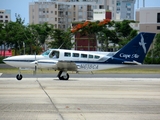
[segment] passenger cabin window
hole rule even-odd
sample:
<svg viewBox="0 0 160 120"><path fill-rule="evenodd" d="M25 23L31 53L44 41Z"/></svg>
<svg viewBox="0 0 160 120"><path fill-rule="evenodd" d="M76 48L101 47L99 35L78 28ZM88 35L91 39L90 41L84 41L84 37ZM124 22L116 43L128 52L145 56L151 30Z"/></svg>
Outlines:
<svg viewBox="0 0 160 120"><path fill-rule="evenodd" d="M89 55L89 58L93 58L93 55Z"/></svg>
<svg viewBox="0 0 160 120"><path fill-rule="evenodd" d="M64 55L66 57L71 57L71 53L67 52L65 52Z"/></svg>
<svg viewBox="0 0 160 120"><path fill-rule="evenodd" d="M87 58L87 54L81 54L81 58Z"/></svg>
<svg viewBox="0 0 160 120"><path fill-rule="evenodd" d="M79 57L79 53L73 53L73 55L71 56L75 57Z"/></svg>
<svg viewBox="0 0 160 120"><path fill-rule="evenodd" d="M94 57L95 59L99 59L101 57L96 55Z"/></svg>

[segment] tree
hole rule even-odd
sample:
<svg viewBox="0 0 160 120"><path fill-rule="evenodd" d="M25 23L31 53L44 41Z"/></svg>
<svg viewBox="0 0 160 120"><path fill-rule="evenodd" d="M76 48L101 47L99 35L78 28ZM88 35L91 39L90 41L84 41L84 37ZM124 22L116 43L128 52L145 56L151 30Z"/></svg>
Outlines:
<svg viewBox="0 0 160 120"><path fill-rule="evenodd" d="M130 26L129 24L132 22L135 22L133 21L128 20L124 20L121 22L115 22L114 28L115 26L115 30L117 33L117 37L119 40L118 45L119 43L119 48L123 47L125 45L133 38L137 35L137 30L133 30Z"/></svg>
<svg viewBox="0 0 160 120"><path fill-rule="evenodd" d="M16 17L16 22L12 22L12 21L9 22L4 24L3 28L0 32L1 39L3 40L3 45L8 47L16 49L15 50L16 53L18 49L19 51L22 47L22 46L24 39L24 35L22 29L25 27L23 26L24 20L21 19L19 15L17 16Z"/></svg>
<svg viewBox="0 0 160 120"><path fill-rule="evenodd" d="M147 55L144 62L148 64L160 64L160 33L155 36L155 41L152 48L151 49L147 54Z"/></svg>
<svg viewBox="0 0 160 120"><path fill-rule="evenodd" d="M157 34L155 38L155 42L153 52L154 50L153 55L155 58L160 58L160 33L158 34Z"/></svg>
<svg viewBox="0 0 160 120"><path fill-rule="evenodd" d="M1 47L4 43L3 36L4 27L4 24L0 22L0 45ZM5 52L6 51L3 52L4 54ZM1 51L2 52L2 48ZM3 53L1 53L1 54L2 54Z"/></svg>
<svg viewBox="0 0 160 120"><path fill-rule="evenodd" d="M49 42L49 47L53 48L57 48L70 49L73 47L73 43L71 43L72 34L71 33L69 30L66 31L58 29L54 29L56 30L53 30L51 34L51 39L52 37L53 41Z"/></svg>
<svg viewBox="0 0 160 120"><path fill-rule="evenodd" d="M88 35L90 39L91 34L92 35L97 36L101 43L101 50L106 51L108 51L108 46L110 41L111 42L115 45L115 44L119 44L121 48L123 46L131 40L131 38L137 35L137 31L132 29L129 24L134 21L124 20L121 22L110 21L109 19L105 19L101 21L91 22L87 21L82 24L83 23L80 23L73 27L71 30L72 33L75 34L78 32L81 33L82 37L84 35Z"/></svg>
<svg viewBox="0 0 160 120"><path fill-rule="evenodd" d="M106 26L110 21L109 19L105 19L102 21L98 21L94 22L86 21L84 23L80 23L74 26L71 30L71 31L73 34L80 33L82 37L83 36L85 35L88 36L88 51L90 47L90 43L91 41L97 39L95 38L96 39L91 39L94 35L96 38L96 35L102 35L97 38L101 38L102 38L103 35L103 38L106 38L105 35L107 34L104 34L101 32L105 30L103 29L107 27ZM101 43L103 44L102 39L101 39Z"/></svg>
<svg viewBox="0 0 160 120"><path fill-rule="evenodd" d="M26 31L27 34L26 35L27 39L26 43L29 44L30 47L27 50L28 52L29 50L32 55L34 52L39 53L43 50L41 49L45 49L44 46L44 45L46 41L50 36L50 35L54 29L54 26L52 24L44 23L42 24L32 24L27 26Z"/></svg>

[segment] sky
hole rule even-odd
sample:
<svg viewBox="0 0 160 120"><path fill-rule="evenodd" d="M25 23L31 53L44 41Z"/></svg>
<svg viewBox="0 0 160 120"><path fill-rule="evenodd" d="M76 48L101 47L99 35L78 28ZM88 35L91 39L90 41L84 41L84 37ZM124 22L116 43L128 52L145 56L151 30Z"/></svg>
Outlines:
<svg viewBox="0 0 160 120"><path fill-rule="evenodd" d="M0 0L0 9L10 9L11 11L11 20L14 21L16 20L15 14L19 14L23 20L24 18L25 20L25 24L28 24L29 22L29 3L34 1L38 1L36 0ZM160 0L145 0L145 7L160 7ZM143 0L139 0L139 7L142 7L143 6L142 2L143 4ZM137 9L137 0L136 0L135 9Z"/></svg>

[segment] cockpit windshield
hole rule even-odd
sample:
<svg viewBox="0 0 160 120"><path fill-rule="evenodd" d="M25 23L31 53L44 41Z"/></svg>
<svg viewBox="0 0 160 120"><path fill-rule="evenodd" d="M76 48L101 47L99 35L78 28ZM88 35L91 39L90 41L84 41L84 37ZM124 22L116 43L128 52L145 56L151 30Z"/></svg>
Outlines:
<svg viewBox="0 0 160 120"><path fill-rule="evenodd" d="M49 54L51 50L46 50L48 51L43 52L42 55L45 56L49 55Z"/></svg>

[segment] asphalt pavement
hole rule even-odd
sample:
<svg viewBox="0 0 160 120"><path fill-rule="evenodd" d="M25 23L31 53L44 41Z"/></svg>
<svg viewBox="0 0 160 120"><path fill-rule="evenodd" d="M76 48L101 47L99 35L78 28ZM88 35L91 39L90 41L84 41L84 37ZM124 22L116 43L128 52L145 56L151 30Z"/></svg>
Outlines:
<svg viewBox="0 0 160 120"><path fill-rule="evenodd" d="M21 81L17 81L12 78L0 78L0 120L159 120L160 116L160 79L158 78L101 78L72 78L68 81L61 81L55 78L25 78Z"/></svg>

